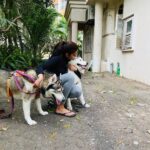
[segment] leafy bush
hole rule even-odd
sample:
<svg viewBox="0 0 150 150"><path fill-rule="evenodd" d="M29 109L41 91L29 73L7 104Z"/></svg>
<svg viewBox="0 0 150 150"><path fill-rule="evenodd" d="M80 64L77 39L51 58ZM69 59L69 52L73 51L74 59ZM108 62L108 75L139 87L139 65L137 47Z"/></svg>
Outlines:
<svg viewBox="0 0 150 150"><path fill-rule="evenodd" d="M12 0L6 2L5 0L0 0L0 69L13 70L20 69L22 70L30 67L34 67L41 63L43 56L51 51L56 43L63 40L66 40L67 36L67 23L65 19L56 11L56 9L51 6L45 9L45 1L41 0ZM61 19L56 18L59 16ZM47 2L48 5L48 1Z"/></svg>
<svg viewBox="0 0 150 150"><path fill-rule="evenodd" d="M16 49L12 52L11 53L7 51L6 50L4 47L0 49L0 68L2 69L11 70L15 70L20 69L22 70L35 67L35 66L32 65L33 63L34 58L32 56L31 51L27 51L21 52L20 49ZM39 58L36 63L37 64L39 63L41 59Z"/></svg>

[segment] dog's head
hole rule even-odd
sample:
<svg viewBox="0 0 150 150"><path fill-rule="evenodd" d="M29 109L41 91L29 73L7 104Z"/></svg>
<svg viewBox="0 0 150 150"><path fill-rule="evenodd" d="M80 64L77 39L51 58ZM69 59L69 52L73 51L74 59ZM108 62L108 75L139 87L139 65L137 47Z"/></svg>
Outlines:
<svg viewBox="0 0 150 150"><path fill-rule="evenodd" d="M41 92L43 96L43 97L48 98L53 97L56 99L54 100L60 101L60 102L65 100L65 98L62 92L63 91L62 86L60 82L60 81L55 74L52 75L45 73L45 77L42 85L43 85L41 88Z"/></svg>
<svg viewBox="0 0 150 150"><path fill-rule="evenodd" d="M77 57L73 60L69 61L69 64L71 64L75 66L81 74L84 74L86 67L88 63L85 61L80 57Z"/></svg>

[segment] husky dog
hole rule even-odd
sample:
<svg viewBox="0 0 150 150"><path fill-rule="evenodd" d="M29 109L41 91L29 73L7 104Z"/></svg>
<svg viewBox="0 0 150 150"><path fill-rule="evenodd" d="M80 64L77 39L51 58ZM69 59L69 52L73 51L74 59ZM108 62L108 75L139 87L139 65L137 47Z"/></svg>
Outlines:
<svg viewBox="0 0 150 150"><path fill-rule="evenodd" d="M73 71L69 70L69 72L73 74L75 82L76 86L77 84L82 90L82 84L80 78L81 80L81 74L84 74L87 64L88 63L81 58L82 57L78 57L73 60L69 61L69 65L70 64L74 65L77 69L79 73L80 74L77 74ZM88 108L90 107L90 105L86 103L83 95L83 90L82 93L80 97L79 96L80 103L81 103L83 107ZM76 98L68 98L67 101L67 107L70 111L71 110L73 109L71 104L71 100Z"/></svg>
<svg viewBox="0 0 150 150"><path fill-rule="evenodd" d="M51 98L55 100L56 103L62 103L60 102L65 101L65 98L63 94L63 89L61 83L61 81L57 78L56 74L51 74L52 77L50 79L49 77L49 82L48 86L42 86L41 89L41 93L42 97L48 99L46 98ZM46 73L44 74L46 79L47 78L50 76L50 75L50 74Z"/></svg>
<svg viewBox="0 0 150 150"><path fill-rule="evenodd" d="M9 72L2 70L0 70L0 90L1 94L0 97L6 98L11 95L9 95L6 89L10 88L9 89L9 90L14 98L15 99L21 99L23 104L23 109L24 117L28 125L33 125L37 124L37 122L31 119L30 112L31 103L34 99L36 102L36 104L38 112L42 115L47 115L48 113L47 111L43 111L41 105L40 93L40 89L34 86L33 82L30 81L22 75L17 75L19 74L15 72L12 76ZM45 90L45 94L47 98L51 96L53 91L53 96L56 96L53 89L50 87L56 80L56 75L54 75L47 78L45 78L42 84L42 86ZM37 77L37 75L35 71L33 70L29 70L25 72L25 74L31 77L36 79ZM60 98L59 96L58 98Z"/></svg>

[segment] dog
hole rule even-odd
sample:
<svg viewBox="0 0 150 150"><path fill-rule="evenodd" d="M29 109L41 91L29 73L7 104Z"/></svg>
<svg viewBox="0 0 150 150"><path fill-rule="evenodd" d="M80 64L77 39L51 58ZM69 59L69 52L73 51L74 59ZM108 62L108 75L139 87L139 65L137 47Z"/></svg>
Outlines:
<svg viewBox="0 0 150 150"><path fill-rule="evenodd" d="M48 98L53 99L53 102L51 103L55 103L59 105L61 102L65 101L65 98L63 94L63 88L61 84L61 82L57 76L55 75L57 74L51 74L52 77L49 79L49 83L47 87L47 84L46 86L42 86L41 89L41 93L42 97L47 99ZM45 77L45 78L49 78L50 73L49 75L49 73L44 73Z"/></svg>
<svg viewBox="0 0 150 150"><path fill-rule="evenodd" d="M36 72L33 70L28 70L25 72L20 72L22 71L17 72L13 72L13 74L12 76L9 72L2 70L0 70L0 90L1 94L0 97L6 98L11 95L15 99L21 99L23 104L23 110L24 118L28 125L33 125L37 124L37 122L31 118L30 113L31 103L34 99L35 100L38 112L42 115L48 115L48 112L42 110L41 101L41 96L43 97L40 91L40 88L34 86L34 81L36 80L37 76ZM60 88L55 86L57 79L56 75L50 75L48 78L48 76L44 78L44 80L41 86L42 86L42 89L44 89L44 98L48 98L52 96L53 96L57 99L63 99L63 95L62 93L61 95L62 97L58 96L54 91L56 91ZM30 80L26 78L30 76ZM9 89L9 95L8 92L6 89ZM32 82L30 81L32 78ZM21 75L24 74L25 76Z"/></svg>
<svg viewBox="0 0 150 150"><path fill-rule="evenodd" d="M85 73L86 65L87 67L87 62L85 61L80 57L77 57L73 60L69 61L69 64L74 65L77 69L78 72L76 74L73 70L72 72L69 68L68 72L72 73L74 77L74 81L76 85L80 87L82 90L81 75ZM79 100L80 102L83 107L88 108L90 107L90 105L86 103L83 95L83 89L81 95L79 98ZM71 102L73 99L77 99L75 98L68 98L67 101L67 107L69 110L73 110L73 108Z"/></svg>

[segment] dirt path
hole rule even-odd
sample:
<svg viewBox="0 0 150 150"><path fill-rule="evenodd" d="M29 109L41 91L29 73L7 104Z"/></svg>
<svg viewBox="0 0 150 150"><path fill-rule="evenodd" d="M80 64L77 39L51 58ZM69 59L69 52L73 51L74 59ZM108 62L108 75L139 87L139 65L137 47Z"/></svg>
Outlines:
<svg viewBox="0 0 150 150"><path fill-rule="evenodd" d="M22 110L22 106L20 102L17 103L16 109L12 120L10 119L0 120L0 150L70 150L150 150L150 87L140 83L125 79L116 77L109 74L96 74L88 73L83 79L84 94L88 102L91 103L91 107L88 109L79 109L78 115L73 118L69 118L61 116L56 115L52 112L47 116L39 116L35 110L32 111L32 116L38 123L37 125L31 127L26 124L23 118Z"/></svg>

